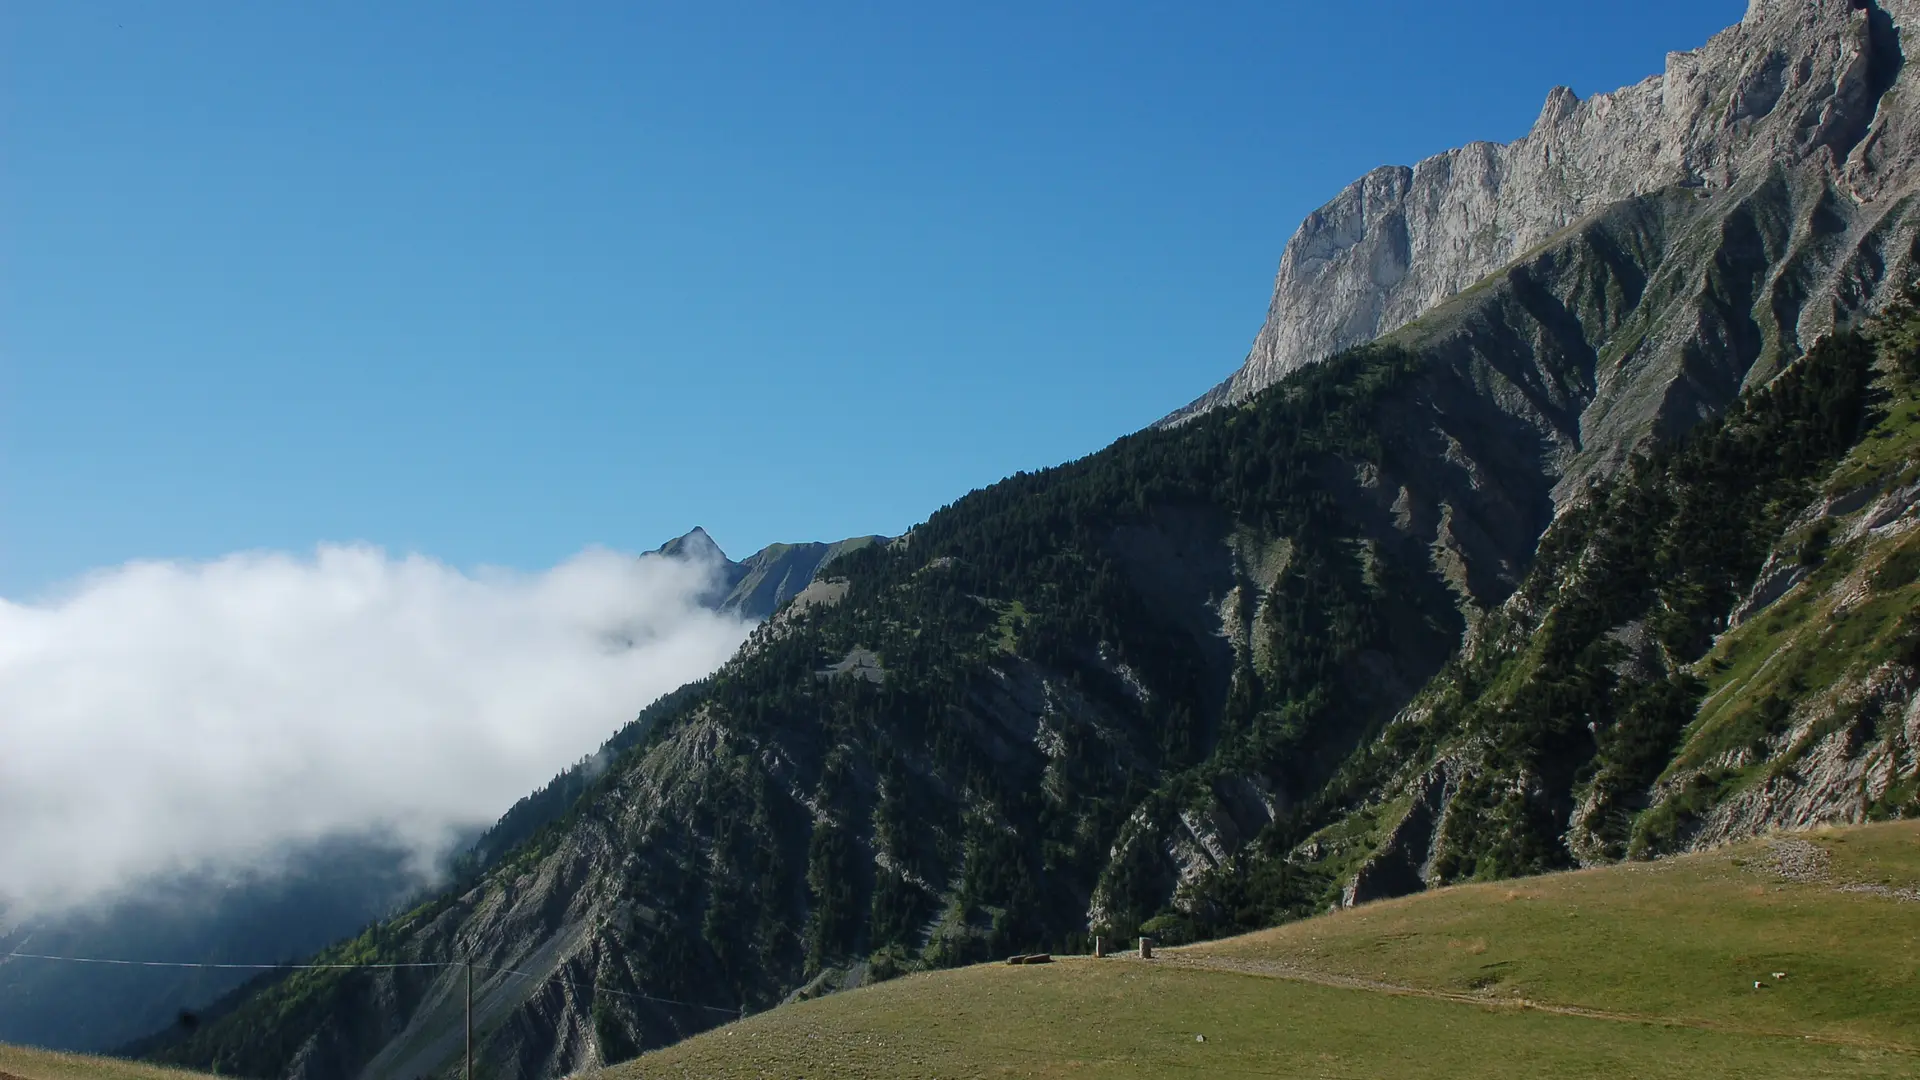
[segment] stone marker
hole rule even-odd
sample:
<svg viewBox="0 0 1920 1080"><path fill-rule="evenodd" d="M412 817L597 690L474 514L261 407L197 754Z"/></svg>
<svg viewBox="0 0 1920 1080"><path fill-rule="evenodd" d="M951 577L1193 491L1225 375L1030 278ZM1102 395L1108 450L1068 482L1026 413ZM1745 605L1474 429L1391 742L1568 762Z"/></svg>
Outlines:
<svg viewBox="0 0 1920 1080"><path fill-rule="evenodd" d="M1139 938L1139 957L1142 959L1152 959L1153 938L1143 936Z"/></svg>

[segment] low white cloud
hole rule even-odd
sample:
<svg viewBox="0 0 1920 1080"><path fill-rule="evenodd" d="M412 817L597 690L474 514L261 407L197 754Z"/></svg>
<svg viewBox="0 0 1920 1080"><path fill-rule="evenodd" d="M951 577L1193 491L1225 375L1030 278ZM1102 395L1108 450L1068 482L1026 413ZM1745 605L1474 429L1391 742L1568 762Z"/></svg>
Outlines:
<svg viewBox="0 0 1920 1080"><path fill-rule="evenodd" d="M20 914L102 897L152 874L260 865L291 845L368 829L389 830L425 855L444 849L454 831L485 823L598 744L656 696L712 671L737 649L750 625L701 607L714 565L593 550L541 574L466 573L418 555L399 559L365 546L322 546L310 558L259 552L204 562L141 562L94 574L52 601L22 604L0 600L0 898Z"/></svg>

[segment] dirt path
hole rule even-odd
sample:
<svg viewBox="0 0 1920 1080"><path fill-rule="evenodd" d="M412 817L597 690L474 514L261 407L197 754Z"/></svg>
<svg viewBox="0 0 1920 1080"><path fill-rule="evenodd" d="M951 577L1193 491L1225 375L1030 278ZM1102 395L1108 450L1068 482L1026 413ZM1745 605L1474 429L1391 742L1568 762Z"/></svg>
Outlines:
<svg viewBox="0 0 1920 1080"><path fill-rule="evenodd" d="M1686 1028L1721 1033L1792 1039L1920 1056L1920 1046L1877 1040L1859 1036L1810 1033L1697 1019L1685 1019L1620 1012L1544 1002L1518 997L1499 998L1495 995L1433 989L1312 970L1277 961L1230 957L1170 950L1153 961L1136 961L1294 981L1335 988L1431 999L1492 1009L1539 1012L1612 1022Z"/></svg>

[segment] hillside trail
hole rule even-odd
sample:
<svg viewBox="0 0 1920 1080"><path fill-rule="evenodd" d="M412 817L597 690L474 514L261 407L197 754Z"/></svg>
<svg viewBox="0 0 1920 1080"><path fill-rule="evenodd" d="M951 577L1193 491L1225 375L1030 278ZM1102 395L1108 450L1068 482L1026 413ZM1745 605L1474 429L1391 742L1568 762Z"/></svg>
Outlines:
<svg viewBox="0 0 1920 1080"><path fill-rule="evenodd" d="M1441 990L1310 969L1279 961L1219 956L1168 949L1149 961L1130 956L1118 957L1136 963L1149 963L1300 982L1334 988L1430 999L1485 1008L1537 1012L1611 1022L1687 1028L1718 1033L1781 1038L1920 1056L1920 1046L1849 1034L1811 1033L1696 1018L1679 1018L1606 1010L1536 1000L1518 996L1503 998L1491 994Z"/></svg>

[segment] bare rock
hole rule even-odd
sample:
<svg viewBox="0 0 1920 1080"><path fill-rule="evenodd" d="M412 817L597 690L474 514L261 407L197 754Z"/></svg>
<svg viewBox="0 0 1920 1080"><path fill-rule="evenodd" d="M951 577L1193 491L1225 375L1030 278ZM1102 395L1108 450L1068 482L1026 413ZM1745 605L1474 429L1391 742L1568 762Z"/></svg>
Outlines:
<svg viewBox="0 0 1920 1080"><path fill-rule="evenodd" d="M1301 224L1282 254L1268 315L1240 369L1225 382L1163 422L1175 423L1251 396L1299 368L1382 336L1413 321L1597 211L1627 199L1674 187L1708 193L1730 190L1782 169L1815 167L1844 192L1839 218L1873 222L1911 191L1920 147L1920 77L1904 70L1897 29L1920 17L1916 0L1871 5L1855 0L1756 0L1741 23L1715 36L1701 49L1669 54L1664 72L1627 88L1581 100L1565 86L1553 89L1531 131L1511 143L1477 142L1407 166L1382 166L1352 184ZM1800 311L1810 333L1832 321L1833 303L1816 302L1824 295L1854 305L1861 281L1838 273L1812 291Z"/></svg>

